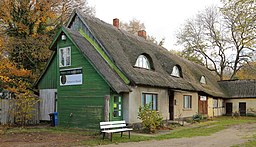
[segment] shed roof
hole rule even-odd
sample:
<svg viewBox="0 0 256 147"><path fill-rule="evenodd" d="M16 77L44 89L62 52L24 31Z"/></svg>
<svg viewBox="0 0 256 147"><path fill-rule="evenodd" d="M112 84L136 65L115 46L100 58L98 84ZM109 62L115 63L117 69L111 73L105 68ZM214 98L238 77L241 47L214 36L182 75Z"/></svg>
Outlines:
<svg viewBox="0 0 256 147"><path fill-rule="evenodd" d="M220 86L224 89L229 98L256 98L256 80L227 80L225 81L219 81Z"/></svg>

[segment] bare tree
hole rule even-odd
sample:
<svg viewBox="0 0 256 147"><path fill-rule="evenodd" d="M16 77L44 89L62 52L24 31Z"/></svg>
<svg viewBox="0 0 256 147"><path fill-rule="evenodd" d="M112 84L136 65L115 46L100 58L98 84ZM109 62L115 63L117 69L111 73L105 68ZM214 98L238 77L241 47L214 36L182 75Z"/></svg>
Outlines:
<svg viewBox="0 0 256 147"><path fill-rule="evenodd" d="M120 24L120 28L125 30L130 33L137 35L138 31L143 30L145 30L146 29L144 23L142 23L138 20L134 18L135 19L130 20L129 23L125 22L121 22Z"/></svg>
<svg viewBox="0 0 256 147"><path fill-rule="evenodd" d="M229 1L225 3L224 2L224 6L221 10L216 7L210 7L206 9L202 12L197 15L196 18L188 20L177 36L178 40L178 44L184 45L184 49L181 54L185 54L189 57L194 57L203 58L204 65L210 70L215 72L219 77L222 81L224 77L224 72L227 70L231 70L231 74L229 78L233 79L237 72L244 64L244 63L249 61L252 56L252 52L256 50L253 48L255 44L255 15L251 14L253 11L251 10L252 4L244 1L240 3L234 3Z"/></svg>
<svg viewBox="0 0 256 147"><path fill-rule="evenodd" d="M140 20L138 20L134 18L135 19L130 20L129 23L125 22L121 22L120 24L120 28L127 31L128 32L133 34L136 35L138 34L138 31L143 30L147 29L146 28L144 24L145 23L141 23ZM147 40L160 46L164 46L163 45L165 41L165 38L163 38L158 42L156 39L156 37L149 35L147 35Z"/></svg>
<svg viewBox="0 0 256 147"><path fill-rule="evenodd" d="M67 20L74 9L77 8L81 11L88 15L93 16L95 16L95 7L92 7L88 5L88 1L86 0L61 0L60 4L56 7L59 13L59 19L61 20L59 20L61 24L64 24Z"/></svg>

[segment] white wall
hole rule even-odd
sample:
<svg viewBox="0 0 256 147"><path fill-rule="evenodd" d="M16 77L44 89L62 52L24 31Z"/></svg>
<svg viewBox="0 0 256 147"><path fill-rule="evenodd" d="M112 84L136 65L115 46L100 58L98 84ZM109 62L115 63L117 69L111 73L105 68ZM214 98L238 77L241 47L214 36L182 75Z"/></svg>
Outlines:
<svg viewBox="0 0 256 147"><path fill-rule="evenodd" d="M124 110L123 108L124 119L129 123L137 123L142 121L137 118L138 114L139 107L140 107L142 103L141 101L142 93L153 93L158 95L158 110L162 115L164 119L167 118L169 119L169 100L168 91L167 89L157 88L153 88L137 86L136 87L132 87L132 92L131 92L128 94L124 94L123 104Z"/></svg>
<svg viewBox="0 0 256 147"><path fill-rule="evenodd" d="M196 92L180 91L175 91L174 94L174 101L176 101L176 104L174 104L174 118L176 119L186 117L191 117L197 113L198 113L198 93ZM183 106L183 96L185 95L191 95L192 97L192 108L190 109L184 109Z"/></svg>
<svg viewBox="0 0 256 147"><path fill-rule="evenodd" d="M55 94L57 91L57 89L40 89L39 94L40 100L39 105L40 103L39 110L39 120L50 120L49 113L50 113L54 112L55 102Z"/></svg>
<svg viewBox="0 0 256 147"><path fill-rule="evenodd" d="M256 110L256 98L244 98L240 99L229 99L225 100L225 103L229 102L233 103L233 113L238 112L239 112L239 102L246 102L246 109L247 113L249 112L250 114L250 109L254 109L255 112Z"/></svg>

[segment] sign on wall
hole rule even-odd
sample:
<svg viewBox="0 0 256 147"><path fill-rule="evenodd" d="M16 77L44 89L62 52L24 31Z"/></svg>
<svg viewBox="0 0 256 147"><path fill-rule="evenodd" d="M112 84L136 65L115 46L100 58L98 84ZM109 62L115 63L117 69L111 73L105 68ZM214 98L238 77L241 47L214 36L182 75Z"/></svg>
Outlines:
<svg viewBox="0 0 256 147"><path fill-rule="evenodd" d="M81 85L82 83L82 68L77 68L73 69L66 69L60 70L60 86L73 85Z"/></svg>
<svg viewBox="0 0 256 147"><path fill-rule="evenodd" d="M200 100L202 101L206 101L207 99L207 97L205 96L200 96Z"/></svg>

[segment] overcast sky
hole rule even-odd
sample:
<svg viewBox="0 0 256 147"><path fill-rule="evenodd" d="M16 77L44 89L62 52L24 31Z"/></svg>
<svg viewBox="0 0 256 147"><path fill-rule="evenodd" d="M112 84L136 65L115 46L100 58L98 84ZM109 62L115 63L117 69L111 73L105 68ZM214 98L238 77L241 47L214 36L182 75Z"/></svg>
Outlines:
<svg viewBox="0 0 256 147"><path fill-rule="evenodd" d="M188 19L192 17L200 11L209 6L214 5L218 5L220 4L219 0L88 0L89 6L95 6L96 10L96 17L108 23L112 24L113 18L118 18L124 22L128 22L134 18L144 23L146 28L147 34L151 35L156 37L158 41L165 36L165 42L164 47L168 49L168 50L173 49L179 48L175 46L176 40L175 36L178 30L183 23Z"/></svg>

